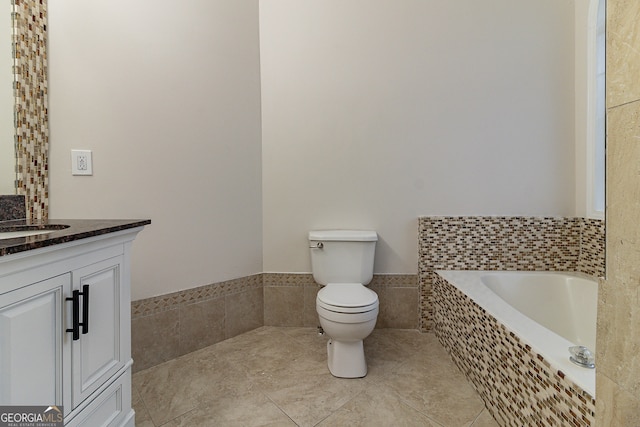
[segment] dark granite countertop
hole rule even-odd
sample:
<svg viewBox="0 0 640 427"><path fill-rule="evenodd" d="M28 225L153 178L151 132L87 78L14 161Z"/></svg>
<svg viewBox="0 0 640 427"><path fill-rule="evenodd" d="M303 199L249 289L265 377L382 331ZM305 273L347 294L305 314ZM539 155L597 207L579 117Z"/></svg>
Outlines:
<svg viewBox="0 0 640 427"><path fill-rule="evenodd" d="M76 219L72 220L62 220L51 220L38 224L32 224L31 227L35 225L45 228L48 226L63 225L68 225L69 227L52 231L50 233L23 237L0 239L0 256L12 254L82 239L142 226L150 224L152 220L106 220L98 219L80 220ZM28 224L23 221L4 221L0 223L0 232L4 231L8 231L8 227L14 227L22 225L26 226Z"/></svg>

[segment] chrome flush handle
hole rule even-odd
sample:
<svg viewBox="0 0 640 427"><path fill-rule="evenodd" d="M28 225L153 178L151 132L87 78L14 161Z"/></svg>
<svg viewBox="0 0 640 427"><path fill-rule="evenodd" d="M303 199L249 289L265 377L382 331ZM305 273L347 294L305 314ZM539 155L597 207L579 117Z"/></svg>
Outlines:
<svg viewBox="0 0 640 427"><path fill-rule="evenodd" d="M319 242L314 245L310 245L309 248L312 249L323 249L324 246L322 242Z"/></svg>

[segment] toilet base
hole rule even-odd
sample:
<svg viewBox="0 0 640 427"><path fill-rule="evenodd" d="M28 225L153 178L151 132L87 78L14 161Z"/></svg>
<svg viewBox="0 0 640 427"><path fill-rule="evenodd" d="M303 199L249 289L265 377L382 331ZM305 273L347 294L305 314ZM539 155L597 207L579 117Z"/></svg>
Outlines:
<svg viewBox="0 0 640 427"><path fill-rule="evenodd" d="M349 341L345 342L331 339L327 342L328 364L329 370L333 376L341 378L360 378L366 376L367 372L367 367L364 353L363 340Z"/></svg>

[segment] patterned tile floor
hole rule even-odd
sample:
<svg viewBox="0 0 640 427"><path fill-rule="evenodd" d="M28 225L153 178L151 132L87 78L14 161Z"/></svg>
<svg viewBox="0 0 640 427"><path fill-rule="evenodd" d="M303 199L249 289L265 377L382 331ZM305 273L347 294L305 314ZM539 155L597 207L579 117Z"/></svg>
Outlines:
<svg viewBox="0 0 640 427"><path fill-rule="evenodd" d="M262 327L252 331L134 374L133 379L133 403L136 414L136 427L219 426L458 426L493 427L498 426L484 407L482 401L453 363L433 334L423 334L411 330L377 329L364 341L369 371L363 379L339 379L332 376L326 367L326 338L317 335L315 328Z"/></svg>

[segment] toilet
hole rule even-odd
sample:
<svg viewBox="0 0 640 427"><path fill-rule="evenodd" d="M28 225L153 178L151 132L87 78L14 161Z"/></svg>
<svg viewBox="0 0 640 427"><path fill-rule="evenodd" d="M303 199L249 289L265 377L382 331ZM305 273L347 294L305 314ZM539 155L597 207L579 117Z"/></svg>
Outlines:
<svg viewBox="0 0 640 427"><path fill-rule="evenodd" d="M319 317L320 325L329 339L327 343L328 367L332 375L342 378L360 378L368 374L364 351L363 340L374 330L379 310L378 294L365 286L372 280L377 233L373 231L353 230L321 230L308 232L309 246L314 280L324 287L317 293L316 308Z"/></svg>

